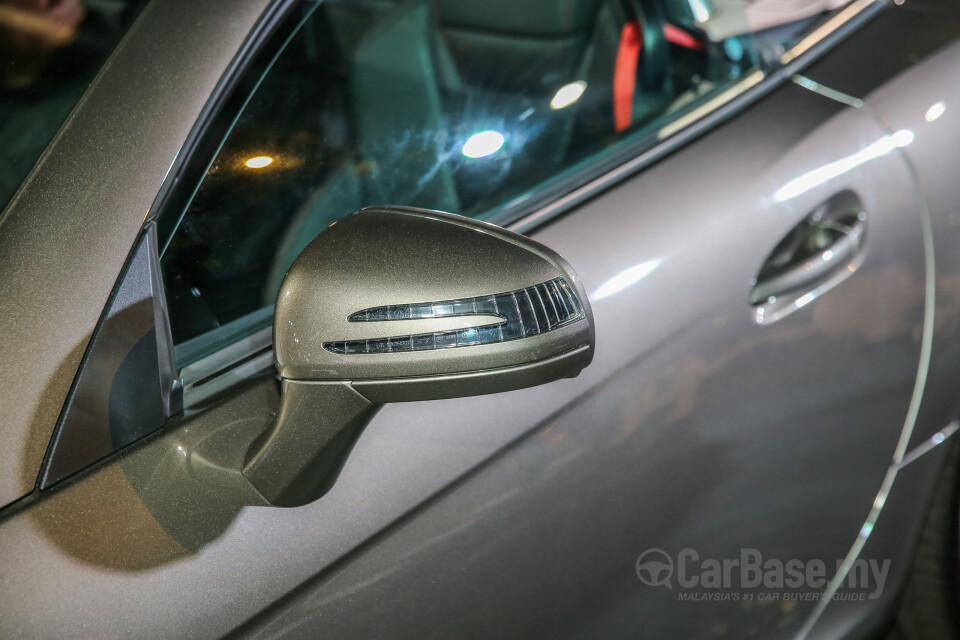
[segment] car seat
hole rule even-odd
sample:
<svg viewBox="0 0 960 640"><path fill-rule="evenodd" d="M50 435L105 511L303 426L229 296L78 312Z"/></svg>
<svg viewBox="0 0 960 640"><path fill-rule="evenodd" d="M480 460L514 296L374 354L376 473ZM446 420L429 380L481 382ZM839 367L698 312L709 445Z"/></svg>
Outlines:
<svg viewBox="0 0 960 640"><path fill-rule="evenodd" d="M292 219L278 247L264 295L273 296L290 264L316 235L339 218L364 206L376 204L406 205L476 215L526 191L578 158L604 145L615 135L612 82L625 24L641 25L644 62L639 68L632 109L634 122L658 111L668 99L665 45L656 15L644 20L644 9L628 0L449 0L419 1L365 0L361 2L328 2L321 5L346 69L355 154L310 195ZM471 135L486 130L502 132L506 139L503 150L484 158L465 158L460 148ZM556 111L548 106L558 88L575 81L586 82L588 89L579 101Z"/></svg>

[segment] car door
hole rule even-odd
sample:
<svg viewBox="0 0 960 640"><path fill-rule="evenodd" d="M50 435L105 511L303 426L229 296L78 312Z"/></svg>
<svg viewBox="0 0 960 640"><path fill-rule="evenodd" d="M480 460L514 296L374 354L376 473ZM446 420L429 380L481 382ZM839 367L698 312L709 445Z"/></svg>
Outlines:
<svg viewBox="0 0 960 640"><path fill-rule="evenodd" d="M673 557L688 548L699 558L739 559L744 548L781 562L843 559L867 524L898 443L909 437L920 396L917 378L930 347L922 210L901 150L913 142L911 131L888 131L872 116L783 70L808 47L810 27L801 24L779 44L795 45L773 63L762 37L699 28L673 4L570 3L567 12L532 4L529 15L493 5L470 9L414 3L309 3L296 7L237 88L237 103L208 133L180 185L147 221L73 389L155 402L150 422L141 413L73 416L69 403L41 478L41 496L2 522L9 630L66 636L98 628L111 635L200 636L510 636L788 637L817 609L816 600L677 599L677 590L644 583L635 566L648 549ZM560 252L582 276L594 308L597 338L595 362L577 378L492 396L386 405L358 438L331 490L314 501L288 508L265 504L236 481L246 448L278 409L270 346L271 301L284 271L313 235L353 210L374 203L449 209L511 226ZM98 377L90 365L135 320L143 324ZM121 386L139 366L149 366L165 391ZM850 10L821 17L817 34L832 33L858 16ZM138 345L161 343L172 338L147 365L132 356ZM643 59L633 42L653 22ZM832 573L800 590L819 594ZM719 593L701 582L690 593Z"/></svg>

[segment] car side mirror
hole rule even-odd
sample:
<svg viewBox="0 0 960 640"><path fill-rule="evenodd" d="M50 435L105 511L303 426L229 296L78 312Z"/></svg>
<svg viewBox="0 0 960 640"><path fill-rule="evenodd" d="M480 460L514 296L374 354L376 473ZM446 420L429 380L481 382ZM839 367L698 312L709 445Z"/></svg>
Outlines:
<svg viewBox="0 0 960 640"><path fill-rule="evenodd" d="M281 402L277 420L251 447L242 473L272 505L303 504L328 490L360 430L382 403L470 396L525 388L576 375L592 361L594 347L593 319L587 296L577 275L558 254L532 240L493 225L450 214L406 208L382 207L361 210L330 226L306 247L286 274L276 301L274 325L274 358L281 381Z"/></svg>

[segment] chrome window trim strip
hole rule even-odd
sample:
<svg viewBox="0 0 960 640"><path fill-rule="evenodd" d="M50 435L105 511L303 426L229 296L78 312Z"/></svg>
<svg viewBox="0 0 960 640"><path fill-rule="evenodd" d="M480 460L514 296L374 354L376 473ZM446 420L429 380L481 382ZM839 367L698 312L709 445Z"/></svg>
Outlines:
<svg viewBox="0 0 960 640"><path fill-rule="evenodd" d="M771 73L758 69L728 87L719 94L676 120L666 124L655 133L659 143L594 179L528 214L505 225L508 229L521 233L526 233L598 193L613 186L675 150L761 98L774 89L789 81L793 76L827 52L849 31L857 27L888 5L887 0L854 0L782 54L779 60L782 66ZM637 145L643 144L644 139L639 139Z"/></svg>

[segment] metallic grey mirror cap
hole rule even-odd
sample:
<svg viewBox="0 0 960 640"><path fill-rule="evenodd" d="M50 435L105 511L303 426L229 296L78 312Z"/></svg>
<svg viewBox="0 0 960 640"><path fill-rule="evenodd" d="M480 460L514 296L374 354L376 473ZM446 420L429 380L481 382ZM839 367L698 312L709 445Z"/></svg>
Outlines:
<svg viewBox="0 0 960 640"><path fill-rule="evenodd" d="M380 402L480 394L530 386L577 373L592 360L594 337L592 314L581 281L557 253L529 239L496 226L445 213L405 208L380 207L362 210L339 221L320 234L299 256L284 279L276 304L274 331L275 362L282 379L308 381L350 381ZM439 387L444 377L470 374L471 383L452 385L445 391ZM537 373L537 362L543 362L545 369Z"/></svg>
<svg viewBox="0 0 960 640"><path fill-rule="evenodd" d="M382 403L470 396L525 388L576 375L593 360L594 321L581 280L558 254L533 241L495 226L444 213L404 208L371 208L352 214L325 230L298 257L284 279L275 308L274 355L282 381L281 407L276 420L249 447L241 473L269 504L292 507L316 499L331 487L350 448L371 416Z"/></svg>

